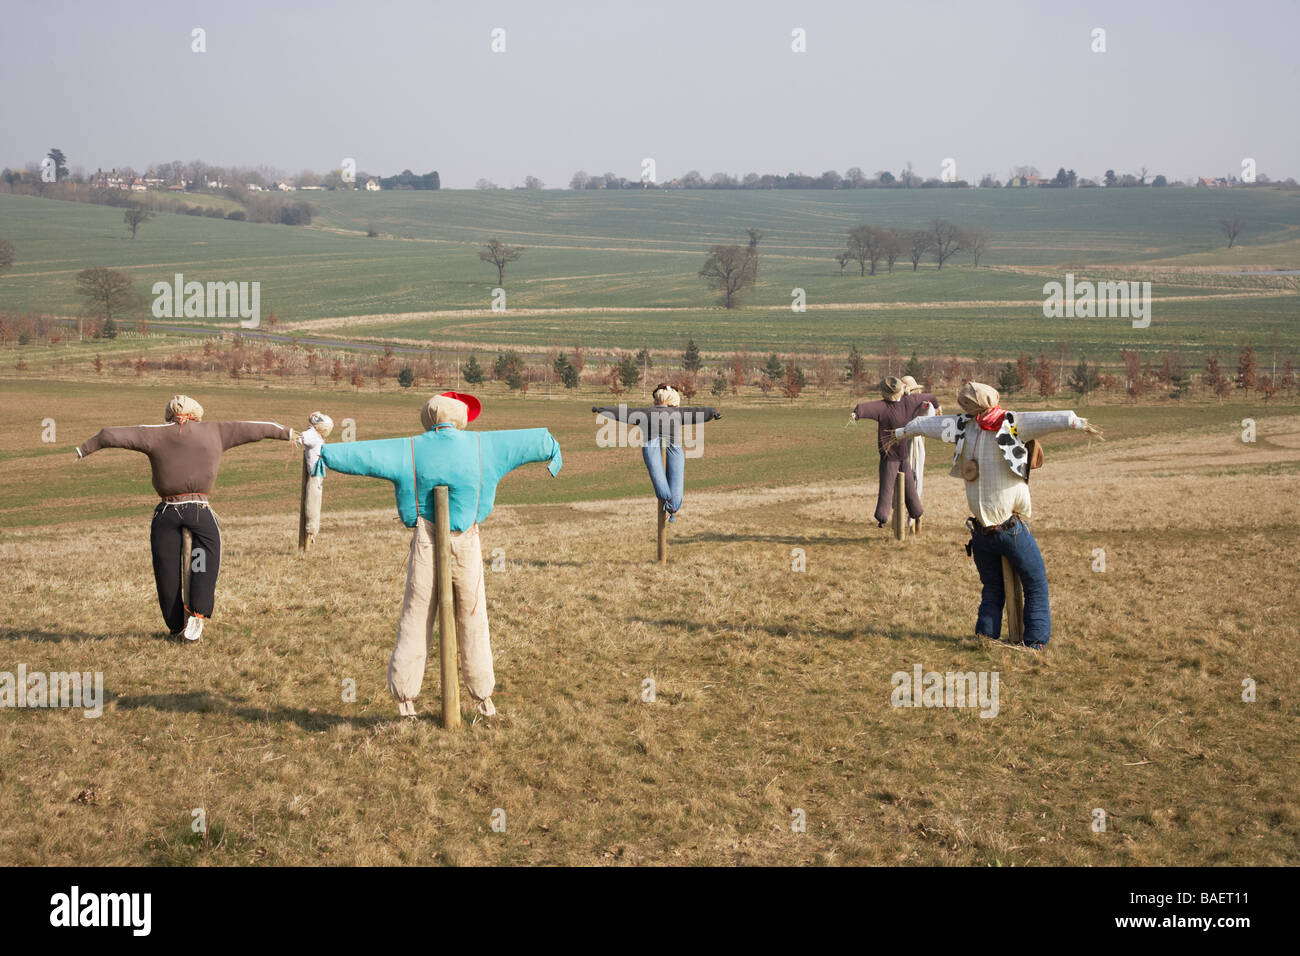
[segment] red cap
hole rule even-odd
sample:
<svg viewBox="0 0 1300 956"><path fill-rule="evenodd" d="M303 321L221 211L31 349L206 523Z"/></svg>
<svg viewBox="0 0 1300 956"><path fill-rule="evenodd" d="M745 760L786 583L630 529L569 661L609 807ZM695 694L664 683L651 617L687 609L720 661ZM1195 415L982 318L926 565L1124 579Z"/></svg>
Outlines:
<svg viewBox="0 0 1300 956"><path fill-rule="evenodd" d="M480 401L475 397L466 393L460 393L453 391L448 391L439 394L445 397L449 397L463 402L468 407L467 422L472 422L479 416L482 407Z"/></svg>

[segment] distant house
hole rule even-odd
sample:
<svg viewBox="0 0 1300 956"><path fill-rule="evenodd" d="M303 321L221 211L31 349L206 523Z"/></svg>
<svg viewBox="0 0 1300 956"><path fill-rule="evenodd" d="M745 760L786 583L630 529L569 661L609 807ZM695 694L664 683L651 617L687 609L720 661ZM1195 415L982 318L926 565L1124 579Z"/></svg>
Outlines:
<svg viewBox="0 0 1300 956"><path fill-rule="evenodd" d="M266 187L253 183L247 185L248 191L266 191Z"/></svg>
<svg viewBox="0 0 1300 956"><path fill-rule="evenodd" d="M144 177L144 183L146 187L152 189L161 188L165 185L165 181L161 178L157 177Z"/></svg>
<svg viewBox="0 0 1300 956"><path fill-rule="evenodd" d="M131 182L129 187L131 191L146 191L147 187L142 177L136 177Z"/></svg>
<svg viewBox="0 0 1300 956"><path fill-rule="evenodd" d="M309 185L297 187L299 191L321 191L325 189L325 187L321 185Z"/></svg>
<svg viewBox="0 0 1300 956"><path fill-rule="evenodd" d="M1198 187L1220 188L1229 186L1232 184L1229 179L1221 177L1200 177L1197 182Z"/></svg>
<svg viewBox="0 0 1300 956"><path fill-rule="evenodd" d="M365 184L364 189L367 191L381 191L381 186L379 180L375 178L371 178Z"/></svg>
<svg viewBox="0 0 1300 956"><path fill-rule="evenodd" d="M280 191L295 191L295 187L289 183L284 181L277 181L275 184L276 189Z"/></svg>
<svg viewBox="0 0 1300 956"><path fill-rule="evenodd" d="M166 187L167 191L176 192L182 192L186 189L186 184L182 183L183 184L171 184Z"/></svg>

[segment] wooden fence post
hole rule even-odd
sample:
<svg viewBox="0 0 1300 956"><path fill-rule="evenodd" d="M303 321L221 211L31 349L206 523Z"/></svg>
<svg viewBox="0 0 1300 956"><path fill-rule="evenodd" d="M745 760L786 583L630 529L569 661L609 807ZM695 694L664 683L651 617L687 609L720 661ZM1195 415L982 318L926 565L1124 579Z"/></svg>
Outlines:
<svg viewBox="0 0 1300 956"><path fill-rule="evenodd" d="M667 529L667 513L662 502L656 498L657 518L657 561L662 564L667 562L667 548L668 542ZM662 441L660 450L664 467L664 471L666 476L667 451L666 443Z"/></svg>
<svg viewBox="0 0 1300 956"><path fill-rule="evenodd" d="M192 544L192 535L190 529L182 527L181 536L181 591L184 608L189 608L191 604Z"/></svg>
<svg viewBox="0 0 1300 956"><path fill-rule="evenodd" d="M309 484L311 480L305 455L302 464L302 472L298 540L299 551L308 551L313 541L313 537L308 531L308 504Z"/></svg>
<svg viewBox="0 0 1300 956"><path fill-rule="evenodd" d="M901 466L895 480L892 523L894 535L897 540L904 540L907 526L905 492L905 478Z"/></svg>
<svg viewBox="0 0 1300 956"><path fill-rule="evenodd" d="M447 729L459 727L461 722L459 691L458 655L451 562L449 499L449 487L440 485L434 489L436 579L438 598L436 611L438 616L443 726ZM429 624L430 638L433 625L433 608L431 608Z"/></svg>
<svg viewBox="0 0 1300 956"><path fill-rule="evenodd" d="M1024 642L1024 602L1021 581L1007 558L1003 557L1001 561L1004 585L1007 635L1010 642L1019 644Z"/></svg>

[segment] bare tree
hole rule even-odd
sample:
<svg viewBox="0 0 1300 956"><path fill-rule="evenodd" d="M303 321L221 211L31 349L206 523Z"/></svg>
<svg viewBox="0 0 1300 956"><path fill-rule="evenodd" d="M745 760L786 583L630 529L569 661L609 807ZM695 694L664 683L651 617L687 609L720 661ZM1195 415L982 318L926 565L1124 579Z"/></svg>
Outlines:
<svg viewBox="0 0 1300 956"><path fill-rule="evenodd" d="M11 242L4 240L0 240L0 275L7 271L13 264L15 260L15 249Z"/></svg>
<svg viewBox="0 0 1300 956"><path fill-rule="evenodd" d="M884 253L884 231L875 227L863 225L849 230L848 239L848 252L853 260L860 264L860 275L867 275L866 265L870 262L870 274L875 276L878 262Z"/></svg>
<svg viewBox="0 0 1300 956"><path fill-rule="evenodd" d="M1232 248L1238 235L1239 235L1245 224L1243 220L1238 216L1233 216L1232 218L1220 220L1221 229L1228 241L1228 248Z"/></svg>
<svg viewBox="0 0 1300 956"><path fill-rule="evenodd" d="M918 230L904 234L905 252L913 266L913 272L918 271L919 262L931 249L933 241L930 231Z"/></svg>
<svg viewBox="0 0 1300 956"><path fill-rule="evenodd" d="M962 233L960 229L945 219L937 218L932 220L929 229L931 244L931 252L935 257L940 271L945 263L963 248Z"/></svg>
<svg viewBox="0 0 1300 956"><path fill-rule="evenodd" d="M835 261L837 262L840 268L840 276L843 277L847 263L854 260L852 254L846 251L839 254L835 257Z"/></svg>
<svg viewBox="0 0 1300 956"><path fill-rule="evenodd" d="M882 230L881 239L882 254L887 261L888 271L892 273L896 261L904 252L906 243L905 236L895 229Z"/></svg>
<svg viewBox="0 0 1300 956"><path fill-rule="evenodd" d="M138 203L133 203L125 210L124 217L124 222L131 228L131 238L134 239L139 225L145 223L153 218L153 213L148 210L142 205Z"/></svg>
<svg viewBox="0 0 1300 956"><path fill-rule="evenodd" d="M982 227L972 227L962 231L961 238L963 247L972 254L974 265L978 269L980 259L986 252L991 239L990 231Z"/></svg>
<svg viewBox="0 0 1300 956"><path fill-rule="evenodd" d="M758 246L764 234L757 228L747 228L748 242L746 250L749 273L748 285L752 286L756 283L758 271Z"/></svg>
<svg viewBox="0 0 1300 956"><path fill-rule="evenodd" d="M131 277L111 269L98 267L81 270L76 276L76 292L87 299L87 308L94 314L102 314L106 320L112 320L114 313L120 313L143 303L143 297L134 289Z"/></svg>
<svg viewBox="0 0 1300 956"><path fill-rule="evenodd" d="M498 285L503 286L506 265L519 259L525 250L521 247L514 247L506 245L496 238L488 241L483 250L478 253L480 260L491 263L498 268Z"/></svg>
<svg viewBox="0 0 1300 956"><path fill-rule="evenodd" d="M747 286L752 285L752 271L753 259L746 248L736 245L716 245L711 248L703 268L699 271L699 276L703 278L716 290L722 294L724 307L731 310L739 303L742 290Z"/></svg>

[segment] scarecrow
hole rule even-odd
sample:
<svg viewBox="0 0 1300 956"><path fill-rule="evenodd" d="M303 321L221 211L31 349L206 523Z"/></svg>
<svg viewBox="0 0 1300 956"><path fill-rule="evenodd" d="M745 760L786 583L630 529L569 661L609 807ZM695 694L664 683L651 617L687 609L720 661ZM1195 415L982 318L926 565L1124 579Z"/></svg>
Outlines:
<svg viewBox="0 0 1300 956"><path fill-rule="evenodd" d="M430 607L437 600L433 513L434 487L449 486L449 515L453 592L461 674L479 715L491 716L496 713L491 697L495 686L486 602L479 524L492 512L497 486L507 473L527 463L546 461L552 477L559 473L562 463L560 446L546 428L476 432L463 431L481 412L481 403L471 395L448 392L429 398L420 413L425 432L419 436L321 445L315 474L323 475L326 467L339 472L386 479L394 484L398 513L404 525L414 529L409 556L407 582L395 647L388 667L388 685L402 716L415 717L415 702L422 685L428 651Z"/></svg>
<svg viewBox="0 0 1300 956"><path fill-rule="evenodd" d="M882 399L858 404L850 414L850 423L869 418L878 422L877 440L879 455L879 478L878 497L874 515L880 528L891 518L894 482L901 468L905 476L905 499L909 518L916 519L922 517L923 511L915 475L910 465L909 446L890 447L889 439L895 428L903 426L918 415L926 403L938 408L939 403L934 395L919 391L910 394L904 381L895 377L888 377L879 384Z"/></svg>
<svg viewBox="0 0 1300 956"><path fill-rule="evenodd" d="M924 438L918 437L911 440L909 455L909 462L915 481L918 500L923 501L923 485L926 451ZM911 375L904 375L901 379L909 395L921 393L922 388ZM941 413L942 408L926 401L921 408L918 416L931 417Z"/></svg>
<svg viewBox="0 0 1300 956"><path fill-rule="evenodd" d="M1005 557L1021 580L1024 594L1024 645L1041 650L1050 640L1051 622L1046 566L1028 523L1031 507L1028 483L1031 469L1041 465L1041 452L1036 439L1053 432L1074 428L1100 437L1100 429L1069 411L1016 412L1000 408L998 392L988 385L967 381L957 394L962 415L917 418L894 430L891 445L918 435L957 443L950 476L964 478L971 517L966 521L972 537L966 548L975 563L983 588L975 629L977 636L998 640L1006 597L1000 559Z"/></svg>
<svg viewBox="0 0 1300 956"><path fill-rule="evenodd" d="M320 456L320 449L324 441L331 433L334 425L333 420L322 412L316 411L309 416L309 428L302 433L301 443L304 448L303 456L307 471L304 503L306 516L305 532L309 540L313 540L319 532L320 519L323 491L323 474L316 474L316 464Z"/></svg>
<svg viewBox="0 0 1300 956"><path fill-rule="evenodd" d="M202 405L186 395L176 395L166 404L164 424L104 428L75 450L79 460L103 448L118 448L146 453L151 463L153 487L162 500L154 510L150 533L153 567L160 609L172 637L197 642L214 608L216 585L221 563L221 533L209 501L224 452L236 446L269 438L293 440L297 433L272 421L204 422ZM182 593L181 541L183 528L190 530L196 557L192 560L190 604L185 606Z"/></svg>
<svg viewBox="0 0 1300 956"><path fill-rule="evenodd" d="M667 383L660 383L653 391L654 407L603 406L592 408L593 412L617 422L639 428L643 434L642 455L656 496L672 523L682 506L684 491L684 453L682 445L682 428L721 418L721 414L715 407L699 406L680 407L681 393ZM661 445L666 451L666 466L660 451Z"/></svg>

